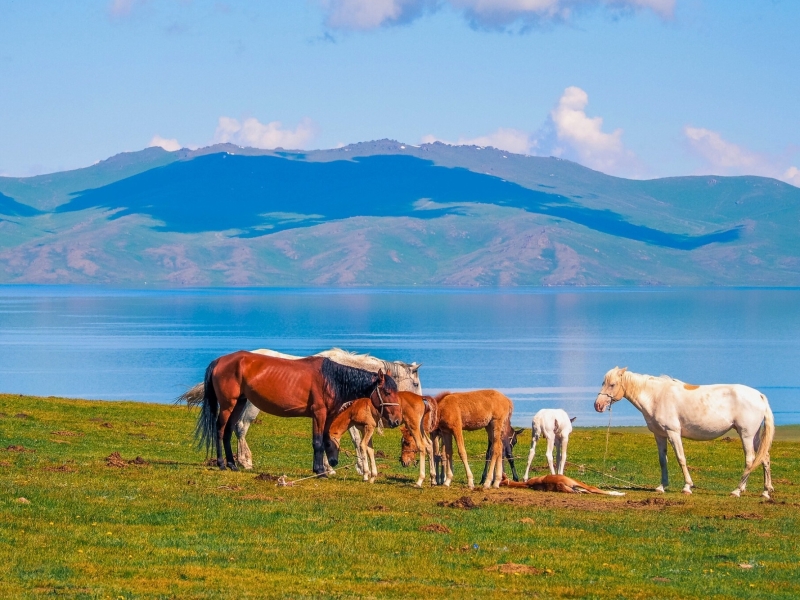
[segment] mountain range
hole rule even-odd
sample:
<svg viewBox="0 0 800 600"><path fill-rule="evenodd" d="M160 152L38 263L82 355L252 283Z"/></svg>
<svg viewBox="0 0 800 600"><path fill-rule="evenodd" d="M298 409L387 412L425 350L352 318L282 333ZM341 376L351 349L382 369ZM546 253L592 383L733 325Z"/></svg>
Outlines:
<svg viewBox="0 0 800 600"><path fill-rule="evenodd" d="M621 286L666 285L800 286L800 189L770 178L705 176L634 180L612 177L565 160L512 154L492 148L437 143L414 146L382 139L331 150L308 151L261 150L225 144L170 153L158 147L117 155L86 168L26 178L0 177L0 283L96 284L130 286Z"/></svg>

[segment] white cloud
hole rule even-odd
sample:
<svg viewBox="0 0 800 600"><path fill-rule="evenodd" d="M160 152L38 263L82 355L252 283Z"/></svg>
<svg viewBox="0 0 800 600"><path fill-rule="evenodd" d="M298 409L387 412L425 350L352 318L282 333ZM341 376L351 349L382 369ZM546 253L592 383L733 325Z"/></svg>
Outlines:
<svg viewBox="0 0 800 600"><path fill-rule="evenodd" d="M160 147L170 152L176 151L182 148L181 144L175 138L169 139L164 138L156 134L149 142L148 147Z"/></svg>
<svg viewBox="0 0 800 600"><path fill-rule="evenodd" d="M785 160L753 152L743 147L724 139L720 133L709 129L686 126L683 131L692 151L706 162L706 168L712 169L715 174L728 175L758 175L780 179L796 186L800 187L800 169L794 166L787 166Z"/></svg>
<svg viewBox="0 0 800 600"><path fill-rule="evenodd" d="M326 14L325 23L330 29L363 30L374 29L383 26L407 23L417 18L427 11L432 12L441 6L446 5L459 12L475 27L490 29L504 29L516 25L526 28L543 24L569 21L577 11L600 8L612 13L650 11L664 19L671 18L674 13L676 0L319 0Z"/></svg>
<svg viewBox="0 0 800 600"><path fill-rule="evenodd" d="M576 159L580 163L591 168L611 173L629 172L635 168L636 159L630 151L626 150L622 142L622 130L618 129L610 133L603 132L603 118L587 116L585 109L588 104L588 94L579 87L572 86L565 89L557 105L550 114L558 141L564 146L555 150L554 154Z"/></svg>
<svg viewBox="0 0 800 600"><path fill-rule="evenodd" d="M236 119L224 116L219 118L218 124L214 137L215 143L233 143L238 145L266 149L273 149L278 147L295 149L302 148L316 135L316 128L313 122L307 118L303 119L294 130L283 128L282 123L278 121L274 121L264 124L253 118L246 119L242 122Z"/></svg>
<svg viewBox="0 0 800 600"><path fill-rule="evenodd" d="M520 130L509 128L500 128L490 134L473 138L459 138L458 142L447 141L436 137L432 135L427 135L422 138L421 143L432 143L438 141L452 145L471 145L485 147L492 147L512 153L523 154L529 154L535 146L535 142L528 133Z"/></svg>

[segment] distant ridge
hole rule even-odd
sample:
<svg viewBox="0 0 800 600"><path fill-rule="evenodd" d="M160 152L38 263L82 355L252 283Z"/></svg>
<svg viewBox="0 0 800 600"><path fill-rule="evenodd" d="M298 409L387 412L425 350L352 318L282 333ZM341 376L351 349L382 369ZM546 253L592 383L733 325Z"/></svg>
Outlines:
<svg viewBox="0 0 800 600"><path fill-rule="evenodd" d="M437 143L414 146L391 140L376 140L328 150L262 150L226 144L168 152L158 147L120 154L83 169L28 178L0 178L0 282L43 282L161 285L800 285L800 251L795 232L800 219L800 189L763 177L679 177L641 181L612 177L564 160L511 154L498 149Z"/></svg>

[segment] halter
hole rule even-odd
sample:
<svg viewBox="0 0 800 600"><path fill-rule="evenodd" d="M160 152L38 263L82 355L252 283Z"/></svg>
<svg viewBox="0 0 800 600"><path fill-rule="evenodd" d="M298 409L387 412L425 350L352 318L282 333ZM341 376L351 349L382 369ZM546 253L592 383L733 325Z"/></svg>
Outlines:
<svg viewBox="0 0 800 600"><path fill-rule="evenodd" d="M379 401L380 410L379 415L379 419L383 419L384 409L385 406L400 406L400 403L390 403L384 402L383 398L380 391L380 384L377 384L373 393L377 393Z"/></svg>

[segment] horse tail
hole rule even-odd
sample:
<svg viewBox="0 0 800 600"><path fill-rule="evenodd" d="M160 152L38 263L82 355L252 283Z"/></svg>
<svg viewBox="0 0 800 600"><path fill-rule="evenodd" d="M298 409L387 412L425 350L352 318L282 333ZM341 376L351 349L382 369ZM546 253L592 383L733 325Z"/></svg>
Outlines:
<svg viewBox="0 0 800 600"><path fill-rule="evenodd" d="M177 405L182 403L186 403L187 407L191 408L199 405L202 403L204 395L204 383L198 383L176 398L174 402Z"/></svg>
<svg viewBox="0 0 800 600"><path fill-rule="evenodd" d="M194 436L199 449L205 448L207 456L213 443L215 452L219 442L216 430L216 425L219 407L218 401L212 380L214 371L219 359L215 359L207 367L204 378L202 399L196 403L201 404L201 410L199 414Z"/></svg>
<svg viewBox="0 0 800 600"><path fill-rule="evenodd" d="M767 457L774 439L775 430L774 417L765 395L761 394L761 398L765 401L764 434L761 439L760 445L752 465L745 471L743 478L748 477L752 471L756 469L759 465L763 464Z"/></svg>

